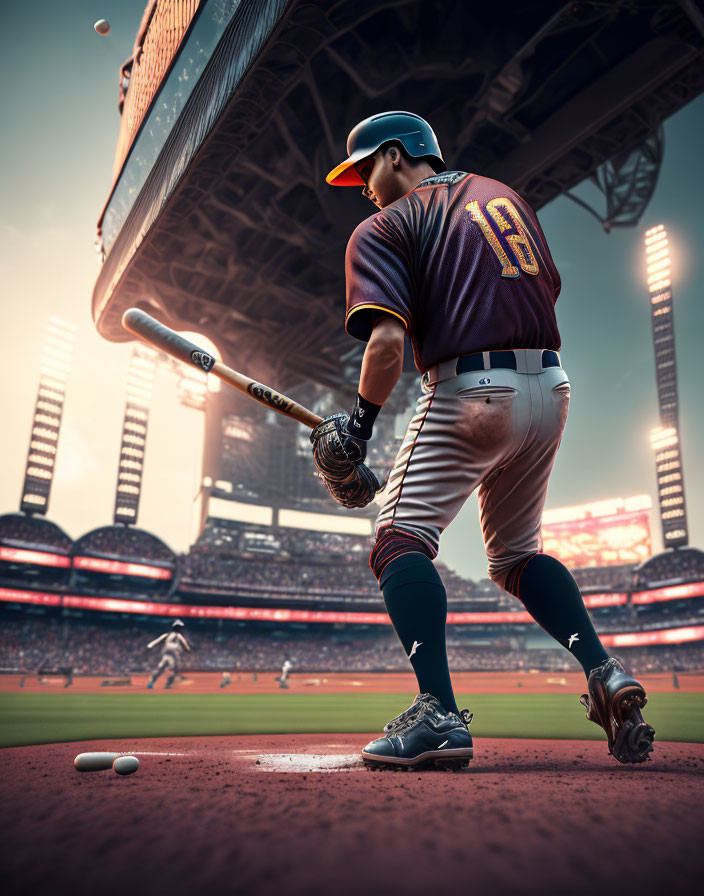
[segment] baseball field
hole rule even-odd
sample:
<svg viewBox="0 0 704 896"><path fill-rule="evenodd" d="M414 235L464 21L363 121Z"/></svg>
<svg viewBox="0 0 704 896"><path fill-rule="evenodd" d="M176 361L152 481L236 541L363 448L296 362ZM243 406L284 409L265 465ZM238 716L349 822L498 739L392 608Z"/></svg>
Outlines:
<svg viewBox="0 0 704 896"><path fill-rule="evenodd" d="M626 893L667 887L670 894L692 892L699 877L699 832L704 821L704 675L649 675L646 717L658 731L651 761L639 766L622 766L609 756L603 731L587 721L577 699L583 682L581 675L537 673L456 675L460 704L474 711L475 756L468 768L458 773L367 771L359 758L360 748L413 699L413 680L409 675L295 674L284 691L271 675L236 674L224 688L218 674L187 675L173 690L146 690L146 676L78 678L66 689L64 679L4 675L0 680L0 751L2 858L4 870L28 892L51 892L58 879L62 892L116 894L178 890L183 880L189 880L189 892L278 894L423 892L436 886L439 869L453 881L466 876L481 893L602 893L615 887ZM139 772L123 779L110 770L81 774L72 766L76 753L102 750L138 756Z"/></svg>
<svg viewBox="0 0 704 896"><path fill-rule="evenodd" d="M218 687L219 676L202 675L187 679L172 690L147 691L141 678L135 676L131 685L101 686L101 679L79 680L66 690L60 683L40 685L35 679L25 680L22 688L16 679L4 683L7 690L0 692L0 747L110 738L367 732L380 731L384 724L413 701L412 683L397 675L388 682L378 677L321 676L293 678L290 690L281 691L268 675L264 682L234 681L226 690ZM478 737L604 740L602 730L586 720L577 699L578 689L564 676L543 676L520 687L496 675L492 684L504 692L477 692L464 686L457 700L475 714L471 732ZM657 690L668 686L666 677L651 684L647 718L657 729L658 739L675 742L704 742L704 695L699 677L683 677L679 690Z"/></svg>
<svg viewBox="0 0 704 896"><path fill-rule="evenodd" d="M62 678L41 681L35 676L8 675L0 679L0 747L108 738L374 732L413 701L413 678L406 674L387 675L327 673L293 675L289 690L280 689L272 674L235 676L225 689L220 687L220 676L210 672L187 675L174 689L146 691L146 677L138 675L118 679L94 676L78 678L66 689ZM577 699L583 684L580 673L461 673L456 677L460 704L475 713L471 731L477 737L603 740L602 730L586 720ZM680 673L675 689L671 673L650 675L647 719L655 726L659 741L704 743L704 674Z"/></svg>

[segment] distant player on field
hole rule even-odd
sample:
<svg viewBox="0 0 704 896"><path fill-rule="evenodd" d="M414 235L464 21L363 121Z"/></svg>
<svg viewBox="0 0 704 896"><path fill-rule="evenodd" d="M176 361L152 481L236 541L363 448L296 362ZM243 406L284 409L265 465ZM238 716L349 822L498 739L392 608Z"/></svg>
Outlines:
<svg viewBox="0 0 704 896"><path fill-rule="evenodd" d="M172 623L171 631L164 633L147 645L149 650L163 641L161 657L160 661L147 684L147 688L152 689L162 672L169 670L170 674L165 684L165 688L171 688L176 678L180 673L180 662L183 649L190 650L190 646L181 631L184 627L184 623L179 618Z"/></svg>
<svg viewBox="0 0 704 896"><path fill-rule="evenodd" d="M293 665L289 658L286 658L283 663L281 670L281 675L275 680L279 681L279 687L281 688L288 689L290 686L288 680L289 674L291 669Z"/></svg>

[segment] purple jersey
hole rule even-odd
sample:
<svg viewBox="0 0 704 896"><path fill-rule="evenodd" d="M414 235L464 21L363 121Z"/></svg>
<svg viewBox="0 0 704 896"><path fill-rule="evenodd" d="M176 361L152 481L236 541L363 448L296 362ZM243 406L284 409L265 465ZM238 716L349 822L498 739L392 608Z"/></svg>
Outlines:
<svg viewBox="0 0 704 896"><path fill-rule="evenodd" d="M437 362L463 354L502 349L559 349L561 344L554 309L561 283L540 225L532 209L512 189L495 180L463 172L448 172L427 178L406 195L361 223L350 237L346 255L347 308L345 327L349 334L365 341L371 336L374 320L381 310L401 318L412 344L416 366L421 373Z"/></svg>

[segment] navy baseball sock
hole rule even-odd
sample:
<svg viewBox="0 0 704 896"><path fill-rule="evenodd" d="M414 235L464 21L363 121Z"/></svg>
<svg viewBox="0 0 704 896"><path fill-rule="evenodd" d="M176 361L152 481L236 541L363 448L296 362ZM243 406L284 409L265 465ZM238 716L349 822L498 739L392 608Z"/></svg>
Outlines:
<svg viewBox="0 0 704 896"><path fill-rule="evenodd" d="M553 556L537 553L527 561L519 577L515 593L536 622L549 634L572 653L580 663L588 677L591 670L601 664L608 656L595 630L578 586L568 569Z"/></svg>
<svg viewBox="0 0 704 896"><path fill-rule="evenodd" d="M458 713L451 682L446 651L446 638L447 596L441 579L432 561L423 553L407 552L388 563L381 574L380 585L388 612L396 632L410 660L417 678L420 693L428 693L436 697L447 711Z"/></svg>

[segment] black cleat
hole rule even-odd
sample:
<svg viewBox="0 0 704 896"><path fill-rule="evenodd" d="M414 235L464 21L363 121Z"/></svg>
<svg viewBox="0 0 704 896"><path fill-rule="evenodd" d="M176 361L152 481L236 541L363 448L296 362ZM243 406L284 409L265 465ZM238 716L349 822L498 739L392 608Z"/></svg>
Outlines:
<svg viewBox="0 0 704 896"><path fill-rule="evenodd" d="M609 751L618 761L625 764L646 762L653 749L652 743L655 735L654 728L645 722L641 710L647 704L647 696L641 684L629 674L618 659L611 657L590 672L588 683L588 693L581 696L580 701L587 710L586 717L606 730Z"/></svg>
<svg viewBox="0 0 704 896"><path fill-rule="evenodd" d="M436 766L450 770L458 770L467 766L473 755L473 742L468 726L473 717L464 709L459 716L453 713L447 713L437 699L429 694L418 695L410 708L387 724L384 729L384 736L369 743L362 751L362 757L367 767L402 769Z"/></svg>

